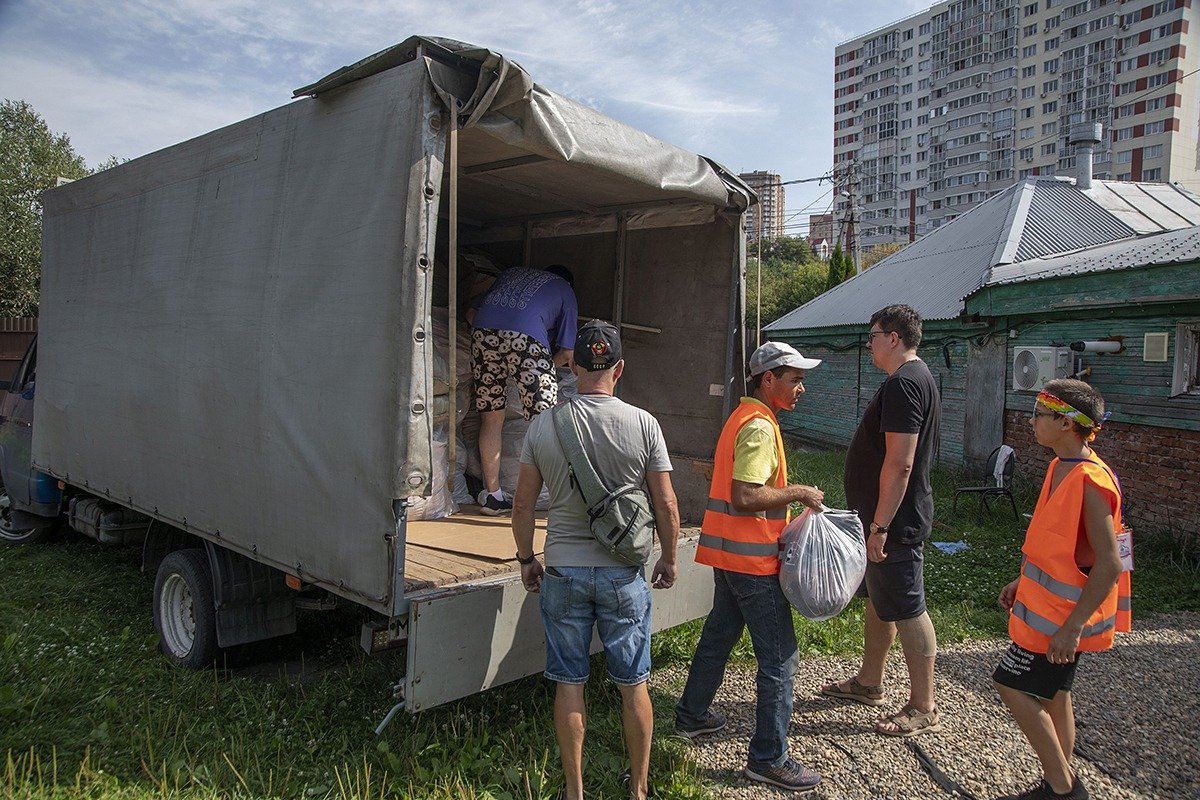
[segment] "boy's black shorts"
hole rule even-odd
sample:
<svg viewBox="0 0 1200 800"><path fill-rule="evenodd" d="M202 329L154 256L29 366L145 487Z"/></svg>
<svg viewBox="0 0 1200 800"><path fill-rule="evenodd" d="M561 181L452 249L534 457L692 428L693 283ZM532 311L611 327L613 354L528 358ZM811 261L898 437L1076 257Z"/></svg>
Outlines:
<svg viewBox="0 0 1200 800"><path fill-rule="evenodd" d="M1029 651L1012 642L1009 648L1003 655L993 675L994 682L1045 700L1052 700L1057 692L1071 690L1076 669L1081 653L1076 653L1075 661L1065 664L1054 664L1048 661L1046 655Z"/></svg>

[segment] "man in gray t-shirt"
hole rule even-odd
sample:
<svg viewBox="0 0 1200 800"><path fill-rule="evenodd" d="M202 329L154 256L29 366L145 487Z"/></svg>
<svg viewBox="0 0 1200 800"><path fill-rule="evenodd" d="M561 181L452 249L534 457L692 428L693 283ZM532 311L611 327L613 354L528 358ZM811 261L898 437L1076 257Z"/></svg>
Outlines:
<svg viewBox="0 0 1200 800"><path fill-rule="evenodd" d="M558 440L552 412L537 416L527 432L513 507L512 524L523 583L529 592L538 592L547 646L546 678L556 682L555 727L562 760L566 800L583 798L582 751L585 728L584 686L589 676L589 648L595 628L605 648L608 673L621 690L623 728L631 762L629 791L632 798L646 797L653 713L646 682L650 671L650 594L642 568L618 561L592 535L582 494L572 485L567 459ZM655 588L669 588L675 581L679 514L670 478L671 465L660 427L653 416L612 396L624 368L618 331L611 324L595 320L580 329L575 342L574 367L579 395L564 412L572 413L586 454L606 488L645 484L651 498L661 552L650 577ZM550 501L544 568L533 553L534 507L544 482L549 487Z"/></svg>

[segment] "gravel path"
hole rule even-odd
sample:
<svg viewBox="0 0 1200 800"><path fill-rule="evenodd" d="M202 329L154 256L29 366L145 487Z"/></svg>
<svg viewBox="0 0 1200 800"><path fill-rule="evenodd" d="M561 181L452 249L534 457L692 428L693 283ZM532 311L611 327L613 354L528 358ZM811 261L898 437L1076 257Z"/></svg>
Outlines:
<svg viewBox="0 0 1200 800"><path fill-rule="evenodd" d="M1084 657L1076 675L1077 767L1096 800L1143 798L1200 798L1200 678L1200 613L1165 614L1135 621L1135 632L1119 636L1113 651ZM791 755L824 775L823 784L810 797L850 800L861 798L950 798L929 778L904 740L880 736L870 730L881 710L817 695L822 684L851 675L858 663L850 659L822 657L802 660L797 678L795 709L790 731ZM990 675L1007 641L993 640L953 646L938 654L937 683L944 730L915 738L943 772L981 800L1026 789L1039 774L1035 757L991 687ZM754 667L731 667L715 706L731 718L727 730L694 741L694 757L711 784L712 795L722 798L783 798L792 793L750 783L740 776L754 713ZM888 711L899 707L907 695L907 678L900 653L893 651L888 669ZM658 671L651 679L651 688L677 696L687 675L684 667Z"/></svg>

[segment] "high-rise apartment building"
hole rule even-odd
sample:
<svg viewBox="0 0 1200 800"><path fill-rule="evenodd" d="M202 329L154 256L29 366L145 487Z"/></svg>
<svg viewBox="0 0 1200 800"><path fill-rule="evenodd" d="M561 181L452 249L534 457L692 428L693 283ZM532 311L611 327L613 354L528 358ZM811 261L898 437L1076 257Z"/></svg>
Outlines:
<svg viewBox="0 0 1200 800"><path fill-rule="evenodd" d="M784 188L779 175L763 171L747 172L738 176L759 195L759 203L751 205L745 218L745 232L748 240L757 240L760 234L765 241L784 236Z"/></svg>
<svg viewBox="0 0 1200 800"><path fill-rule="evenodd" d="M1104 138L1094 154L1094 177L1118 180L1179 182L1185 189L1200 190L1200 75L1187 75L1200 64L1200 22L1193 0L959 0L939 3L922 12L839 45L835 53L834 160L843 193L854 183L861 246L917 237L947 222L1027 175L1074 175L1074 147L1067 143L1072 123L1102 122ZM838 235L847 216L848 198L842 194L837 205Z"/></svg>

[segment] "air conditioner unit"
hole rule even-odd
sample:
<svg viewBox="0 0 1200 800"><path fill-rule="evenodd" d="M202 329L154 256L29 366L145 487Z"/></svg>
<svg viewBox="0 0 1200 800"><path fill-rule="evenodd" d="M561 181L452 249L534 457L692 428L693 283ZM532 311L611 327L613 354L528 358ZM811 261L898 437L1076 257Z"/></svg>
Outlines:
<svg viewBox="0 0 1200 800"><path fill-rule="evenodd" d="M1013 372L1013 391L1039 391L1048 380L1068 377L1070 373L1072 358L1070 349L1066 347L1018 347L1014 349Z"/></svg>

